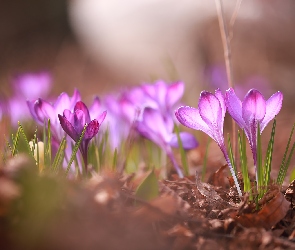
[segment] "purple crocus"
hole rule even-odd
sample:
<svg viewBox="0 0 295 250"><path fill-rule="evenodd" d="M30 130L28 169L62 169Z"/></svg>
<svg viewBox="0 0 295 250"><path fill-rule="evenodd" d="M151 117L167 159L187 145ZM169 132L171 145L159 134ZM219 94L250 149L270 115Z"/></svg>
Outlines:
<svg viewBox="0 0 295 250"><path fill-rule="evenodd" d="M43 125L47 126L48 119L50 119L51 126L52 140L54 148L57 149L60 142L65 134L61 128L58 119L58 114L62 114L65 109L73 110L75 105L81 98L79 91L75 89L74 93L72 97L65 93L60 94L56 101L52 104L40 98L35 101L26 101L33 118L39 125L43 126Z"/></svg>
<svg viewBox="0 0 295 250"><path fill-rule="evenodd" d="M221 150L225 158L235 182L236 187L240 196L242 195L235 173L230 161L226 148L224 141L223 130L224 119L226 108L223 95L219 89L216 89L215 94L205 91L201 92L199 101L198 108L195 108L187 106L183 106L179 108L175 113L176 117L181 124L188 127L196 130L200 130L204 132L212 138L217 143Z"/></svg>
<svg viewBox="0 0 295 250"><path fill-rule="evenodd" d="M146 107L143 112L142 119L136 122L136 127L139 133L143 136L151 140L166 152L168 156L171 160L180 178L183 178L183 174L175 159L173 155L172 148L170 147L178 147L177 135L173 133L174 123L172 119L168 120L165 120L161 113L157 110L149 107ZM194 148L198 146L196 139L191 134L184 132L180 133L180 137L182 141L184 149L190 149Z"/></svg>
<svg viewBox="0 0 295 250"><path fill-rule="evenodd" d="M107 112L105 111L99 115L97 119L91 120L88 108L82 101L78 101L75 105L73 114L69 109L64 110L63 115L58 114L59 121L64 131L77 143L82 134L85 124L86 128L85 133L81 143L79 149L82 155L86 171L87 173L88 158L87 156L88 152L88 146L90 141L98 132L100 124L104 121Z"/></svg>
<svg viewBox="0 0 295 250"><path fill-rule="evenodd" d="M255 89L251 89L246 95L243 102L236 96L235 92L231 87L226 91L225 100L226 105L228 111L232 118L236 121L240 128L244 130L246 136L249 141L253 156L254 164L256 174L257 152L257 135L258 123L260 128L259 134L261 133L269 122L278 114L282 106L283 94L279 91L274 94L266 101L263 96L259 91Z"/></svg>
<svg viewBox="0 0 295 250"><path fill-rule="evenodd" d="M24 103L28 100L35 100L40 97L43 98L47 97L50 91L52 82L51 75L46 72L41 72L39 73L31 73L21 74L14 77L12 82L13 90L13 96L9 99L8 104L9 113L11 114L11 122L13 126L17 126L18 121L22 121L28 119L30 116L30 112Z"/></svg>

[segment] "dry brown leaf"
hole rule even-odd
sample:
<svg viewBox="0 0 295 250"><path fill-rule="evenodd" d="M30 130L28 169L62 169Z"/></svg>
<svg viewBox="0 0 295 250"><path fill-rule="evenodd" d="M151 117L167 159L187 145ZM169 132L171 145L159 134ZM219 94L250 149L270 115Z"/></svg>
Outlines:
<svg viewBox="0 0 295 250"><path fill-rule="evenodd" d="M224 169L228 166L227 164L222 166L210 176L208 180L208 183L214 186L226 187L225 186L225 180Z"/></svg>
<svg viewBox="0 0 295 250"><path fill-rule="evenodd" d="M248 214L244 214L236 218L236 221L242 225L246 227L259 227L267 229L269 229L277 223L286 216L288 209L289 211L290 204L285 198L283 194L277 190L276 194L269 202L265 204L259 212L255 213Z"/></svg>

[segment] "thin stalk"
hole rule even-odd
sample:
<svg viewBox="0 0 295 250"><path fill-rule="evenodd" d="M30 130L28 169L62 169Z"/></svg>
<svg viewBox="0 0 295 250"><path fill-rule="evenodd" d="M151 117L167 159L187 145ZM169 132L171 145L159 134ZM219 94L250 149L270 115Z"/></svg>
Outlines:
<svg viewBox="0 0 295 250"><path fill-rule="evenodd" d="M231 51L229 34L225 20L223 7L222 0L215 0L219 24L223 46L224 52L224 56L226 67L228 82L229 87L233 88L234 86L232 65L231 56ZM236 124L234 120L232 120L232 128L233 148L233 154L237 159L237 147L236 140L237 142Z"/></svg>

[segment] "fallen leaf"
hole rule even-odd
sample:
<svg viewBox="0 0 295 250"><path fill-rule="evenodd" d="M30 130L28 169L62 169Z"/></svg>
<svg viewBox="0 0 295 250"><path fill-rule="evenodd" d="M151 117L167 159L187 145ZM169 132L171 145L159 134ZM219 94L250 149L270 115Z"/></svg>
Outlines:
<svg viewBox="0 0 295 250"><path fill-rule="evenodd" d="M288 211L290 206L290 202L287 201L282 193L277 190L276 194L269 202L264 205L263 206L261 210L257 212L249 214L243 214L240 216L236 218L236 221L245 227L259 227L267 229L269 229L276 224L282 219L285 217Z"/></svg>

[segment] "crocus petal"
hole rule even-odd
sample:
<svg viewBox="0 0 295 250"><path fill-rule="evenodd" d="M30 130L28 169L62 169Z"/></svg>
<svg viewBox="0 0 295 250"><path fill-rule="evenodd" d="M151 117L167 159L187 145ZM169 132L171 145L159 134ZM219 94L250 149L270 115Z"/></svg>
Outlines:
<svg viewBox="0 0 295 250"><path fill-rule="evenodd" d="M220 89L217 89L215 92L215 96L219 101L222 111L221 115L222 119L222 123L223 125L223 121L225 116L226 111L226 107L224 97Z"/></svg>
<svg viewBox="0 0 295 250"><path fill-rule="evenodd" d="M39 99L35 101L34 106L34 110L37 117L39 121L40 121L43 125L45 120L47 122L48 119L50 119L52 124L55 124L57 119L55 110L53 108L49 103L39 98Z"/></svg>
<svg viewBox="0 0 295 250"><path fill-rule="evenodd" d="M81 110L84 114L85 118L85 122L88 123L91 121L89 111L87 107L82 101L78 101L75 105L74 109L74 113L77 110Z"/></svg>
<svg viewBox="0 0 295 250"><path fill-rule="evenodd" d="M244 120L242 116L242 103L235 93L235 91L231 88L230 88L226 91L225 98L225 103L228 111L231 116L237 123L240 127L240 128L244 129L246 125Z"/></svg>
<svg viewBox="0 0 295 250"><path fill-rule="evenodd" d="M78 134L82 134L82 132L86 123L85 113L81 110L76 110L74 113L74 123L71 124L74 126L74 127Z"/></svg>
<svg viewBox="0 0 295 250"><path fill-rule="evenodd" d="M70 110L66 109L65 109L63 113L63 116L72 124L74 124L74 112L73 114Z"/></svg>
<svg viewBox="0 0 295 250"><path fill-rule="evenodd" d="M152 132L159 135L165 142L168 142L170 139L170 133L173 131L168 131L167 125L165 122L163 117L159 111L148 107L144 109L143 113L143 117L142 121L147 127Z"/></svg>
<svg viewBox="0 0 295 250"><path fill-rule="evenodd" d="M187 150L195 148L198 146L198 142L197 141L193 135L187 132L182 132L180 133L179 134L180 138L184 149ZM169 143L170 146L177 148L179 147L178 143L178 139L176 134L173 134L173 135L170 142Z"/></svg>
<svg viewBox="0 0 295 250"><path fill-rule="evenodd" d="M99 124L97 120L92 120L88 125L85 132L84 137L85 140L89 139L89 140L91 139L98 133L99 129Z"/></svg>
<svg viewBox="0 0 295 250"><path fill-rule="evenodd" d="M76 142L77 142L79 138L79 134L76 131L72 124L64 117L59 114L58 117L61 125L64 131Z"/></svg>
<svg viewBox="0 0 295 250"><path fill-rule="evenodd" d="M278 92L272 95L266 102L266 112L264 117L261 123L261 131L260 129L261 133L269 122L271 120L278 114L282 106L283 96L283 94L282 93L278 91Z"/></svg>
<svg viewBox="0 0 295 250"><path fill-rule="evenodd" d="M93 119L97 119L101 114L102 105L100 99L96 96L94 99L92 104L90 108L89 109L89 113L91 118Z"/></svg>
<svg viewBox="0 0 295 250"><path fill-rule="evenodd" d="M98 117L97 120L99 124L100 125L101 125L105 118L107 114L107 111L102 112Z"/></svg>
<svg viewBox="0 0 295 250"><path fill-rule="evenodd" d="M222 110L219 100L216 96L211 93L206 91L202 91L198 107L199 107L199 112L201 117L208 126L212 131L216 131L218 130L222 132L223 131L223 127Z"/></svg>
<svg viewBox="0 0 295 250"><path fill-rule="evenodd" d="M178 109L175 113L175 115L178 120L181 124L185 126L196 130L200 130L207 134L212 138L213 138L213 136L212 132L209 128L207 124L203 121L199 113L199 110L195 108L187 106L183 106L179 108Z"/></svg>
<svg viewBox="0 0 295 250"><path fill-rule="evenodd" d="M44 123L40 121L35 111L34 106L35 101L28 101L26 102L30 112L33 118L38 124L43 125L44 125Z"/></svg>
<svg viewBox="0 0 295 250"><path fill-rule="evenodd" d="M265 100L263 96L258 90L252 89L247 93L247 94L242 104L242 116L244 120L247 127L250 128L254 122L261 122L265 115L266 111L266 104Z"/></svg>
<svg viewBox="0 0 295 250"><path fill-rule="evenodd" d="M166 102L168 107L172 107L180 100L183 95L184 91L184 83L182 82L177 82L168 86L168 89L166 97Z"/></svg>

